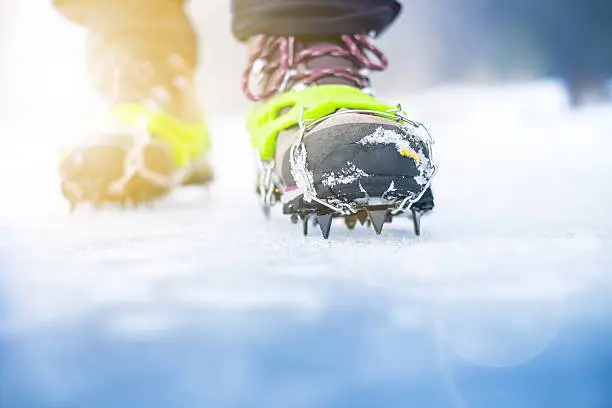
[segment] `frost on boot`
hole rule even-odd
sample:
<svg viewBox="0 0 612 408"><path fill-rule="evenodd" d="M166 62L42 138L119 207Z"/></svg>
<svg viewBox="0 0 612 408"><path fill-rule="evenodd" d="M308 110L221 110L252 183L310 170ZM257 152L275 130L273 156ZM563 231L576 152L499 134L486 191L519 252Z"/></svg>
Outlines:
<svg viewBox="0 0 612 408"><path fill-rule="evenodd" d="M195 35L180 6L168 4L161 7L145 8L142 13L129 13L122 18L97 18L105 13L88 13L95 20L81 22L89 28L88 57L88 69L93 86L112 106L102 123L95 127L85 143L64 155L60 168L62 179L62 193L70 202L72 207L81 202L90 202L97 206L106 202L137 205L162 197L179 184L205 184L212 180L213 174L206 156L210 146L208 132L196 102L194 77L196 48Z"/></svg>
<svg viewBox="0 0 612 408"><path fill-rule="evenodd" d="M258 37L252 41L250 63L245 73L243 89L247 97L261 104L249 117L248 124L254 146L259 152L262 164L258 190L265 209L280 200L286 214L290 214L295 222L302 220L306 232L309 218L316 218L325 238L329 235L329 224L334 217L344 217L349 229L358 221L368 221L379 234L385 222L390 222L394 216L407 214L413 218L415 232L420 233L420 215L433 209L433 196L429 187L436 171L431 150L432 139L425 127L407 118L401 108L380 102L371 95L368 71L382 71L388 66L384 55L362 35L346 35L339 38L302 41L291 38Z"/></svg>

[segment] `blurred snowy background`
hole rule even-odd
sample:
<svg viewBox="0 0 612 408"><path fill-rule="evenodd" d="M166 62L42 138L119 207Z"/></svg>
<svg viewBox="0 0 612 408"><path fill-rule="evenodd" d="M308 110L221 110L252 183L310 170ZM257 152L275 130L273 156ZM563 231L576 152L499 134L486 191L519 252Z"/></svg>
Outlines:
<svg viewBox="0 0 612 408"><path fill-rule="evenodd" d="M412 0L404 2L404 10L398 21L380 39L379 44L391 60L390 70L383 75L374 75L374 85L380 94L395 98L450 83L494 84L503 81L523 81L546 77L563 80L577 99L603 93L606 81L612 77L612 7L607 0L543 0L536 2L525 0L439 0L435 2L424 0ZM53 112L56 121L73 120L77 112L91 107L93 97L87 85L84 54L85 36L82 30L66 21L54 12L49 1L22 0L2 2L2 25L2 90L0 115L5 118L27 118L34 113L40 115L49 110L49 105L57 107ZM235 42L230 33L229 1L223 0L189 1L189 9L201 37L201 53L203 60L199 84L206 109L242 112L244 105L239 79L244 66L245 54L240 44Z"/></svg>
<svg viewBox="0 0 612 408"><path fill-rule="evenodd" d="M438 207L423 223L423 236L413 237L409 220L396 220L378 237L365 228L351 231L335 224L329 243L315 233L306 238L278 212L269 223L263 219L253 193L253 176L238 79L245 57L230 35L226 1L192 1L189 7L202 35L203 64L199 87L211 122L218 179L209 193L196 189L180 191L152 208L125 211L81 209L71 216L59 194L56 170L59 148L76 135L99 105L88 87L84 61L85 35L53 12L48 2L21 0L0 3L0 192L0 408L204 407L329 407L612 408L612 147L612 105L604 100L610 74L611 7L608 1L406 1L403 16L378 43L391 59L389 75L375 75L374 84L382 98L401 101L411 115L429 125L437 139L435 154L441 171L434 184ZM567 89L582 90L595 102L573 109Z"/></svg>

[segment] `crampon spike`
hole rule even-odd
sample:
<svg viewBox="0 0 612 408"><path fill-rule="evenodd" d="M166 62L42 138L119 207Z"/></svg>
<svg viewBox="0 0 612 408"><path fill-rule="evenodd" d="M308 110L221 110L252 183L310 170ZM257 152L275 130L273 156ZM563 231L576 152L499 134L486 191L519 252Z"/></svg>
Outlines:
<svg viewBox="0 0 612 408"><path fill-rule="evenodd" d="M421 216L420 212L415 209L412 209L412 215L413 227L415 235L420 236L421 232L421 226L420 224Z"/></svg>
<svg viewBox="0 0 612 408"><path fill-rule="evenodd" d="M368 213L373 226L378 236L379 235L383 232L382 231L387 215L387 210L375 210L377 211L372 210L368 210Z"/></svg>
<svg viewBox="0 0 612 408"><path fill-rule="evenodd" d="M346 225L349 230L353 230L355 228L357 221L357 220L356 216L352 215L350 216L346 216L344 219Z"/></svg>
<svg viewBox="0 0 612 408"><path fill-rule="evenodd" d="M365 211L360 211L360 212L356 214L356 216L360 223L363 225L365 224L368 218L368 213Z"/></svg>
<svg viewBox="0 0 612 408"><path fill-rule="evenodd" d="M292 214L290 217L290 221L294 224L298 224L300 221L300 219L298 215L296 214Z"/></svg>
<svg viewBox="0 0 612 408"><path fill-rule="evenodd" d="M327 214L323 215L319 215L317 216L317 220L323 236L326 239L328 239L330 234L331 226L333 219L333 218L332 214Z"/></svg>
<svg viewBox="0 0 612 408"><path fill-rule="evenodd" d="M262 210L265 217L265 218L269 220L270 219L270 215L271 211L269 206L264 206L266 205L262 206Z"/></svg>
<svg viewBox="0 0 612 408"><path fill-rule="evenodd" d="M308 236L309 224L309 218L311 218L307 215L303 215L301 218L302 220L303 234L304 236Z"/></svg>
<svg viewBox="0 0 612 408"><path fill-rule="evenodd" d="M385 222L388 223L392 223L393 221L393 215L388 211L386 215Z"/></svg>

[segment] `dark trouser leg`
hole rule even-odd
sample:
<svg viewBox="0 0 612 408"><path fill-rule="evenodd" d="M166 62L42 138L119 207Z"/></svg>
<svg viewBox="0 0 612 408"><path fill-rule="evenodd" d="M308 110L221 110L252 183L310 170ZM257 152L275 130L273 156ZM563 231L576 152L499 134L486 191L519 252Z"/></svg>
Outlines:
<svg viewBox="0 0 612 408"><path fill-rule="evenodd" d="M162 95L163 99L171 99L164 108L180 116L191 116L191 112L186 112L185 107L190 105L174 95L177 91L173 85L178 77L190 77L197 66L197 37L180 0L54 0L55 5L61 13L86 28L89 36L88 47L88 68L93 85L103 96L116 101L139 101L153 99L159 95L159 87L163 88L172 95Z"/></svg>
<svg viewBox="0 0 612 408"><path fill-rule="evenodd" d="M234 35L240 40L245 40L249 37L258 34L265 34L273 36L303 36L353 34L365 34L371 32L381 33L395 20L401 9L400 3L395 0L232 0L232 6L233 18L232 27Z"/></svg>

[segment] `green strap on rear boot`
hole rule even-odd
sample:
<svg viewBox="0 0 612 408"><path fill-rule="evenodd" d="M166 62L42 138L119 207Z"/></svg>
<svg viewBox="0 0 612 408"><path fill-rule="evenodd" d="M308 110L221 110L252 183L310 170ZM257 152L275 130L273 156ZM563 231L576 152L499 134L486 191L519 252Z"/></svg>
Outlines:
<svg viewBox="0 0 612 408"><path fill-rule="evenodd" d="M211 145L209 134L205 123L202 121L198 123L185 123L170 115L149 109L141 105L132 103L120 103L112 108L110 113L124 124L137 126L141 121L146 120L147 126L147 131L153 136L164 140L170 144L173 150L177 166L180 167L190 164L191 161L201 156L210 149Z"/></svg>

